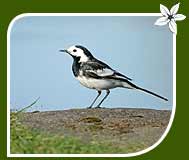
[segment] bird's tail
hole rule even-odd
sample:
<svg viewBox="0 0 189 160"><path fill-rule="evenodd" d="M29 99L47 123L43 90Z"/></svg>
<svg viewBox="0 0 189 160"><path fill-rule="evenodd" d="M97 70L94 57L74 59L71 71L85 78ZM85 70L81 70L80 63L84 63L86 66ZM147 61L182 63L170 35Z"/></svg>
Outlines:
<svg viewBox="0 0 189 160"><path fill-rule="evenodd" d="M119 78L116 77L116 79L118 79L124 83L122 83L122 87L124 87L130 89L137 89L152 95L162 99L166 101L168 101L168 99L153 92L143 88L139 87L136 85L132 83L128 80L127 79Z"/></svg>
<svg viewBox="0 0 189 160"><path fill-rule="evenodd" d="M143 91L157 97L162 99L166 101L168 101L168 99L153 92L143 88L136 86L134 87L137 89Z"/></svg>

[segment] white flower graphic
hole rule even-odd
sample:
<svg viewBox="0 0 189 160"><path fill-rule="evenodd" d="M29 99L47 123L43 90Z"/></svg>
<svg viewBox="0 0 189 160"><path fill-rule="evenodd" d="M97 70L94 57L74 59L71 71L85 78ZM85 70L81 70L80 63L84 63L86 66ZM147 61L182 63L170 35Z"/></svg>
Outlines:
<svg viewBox="0 0 189 160"><path fill-rule="evenodd" d="M176 21L180 21L185 19L186 17L185 15L181 14L177 14L179 7L180 3L179 3L175 5L174 5L169 12L168 8L161 4L160 5L160 10L163 16L156 20L155 25L156 25L162 26L168 24L170 29L173 33L177 34L177 26Z"/></svg>

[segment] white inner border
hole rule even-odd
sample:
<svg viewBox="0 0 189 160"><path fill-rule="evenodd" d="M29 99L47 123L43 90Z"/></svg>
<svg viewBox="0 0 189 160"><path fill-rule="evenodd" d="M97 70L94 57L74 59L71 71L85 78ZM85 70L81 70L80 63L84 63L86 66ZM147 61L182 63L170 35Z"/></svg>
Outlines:
<svg viewBox="0 0 189 160"><path fill-rule="evenodd" d="M150 151L159 145L164 139L168 133L171 127L174 117L176 109L176 36L177 35L173 34L173 105L170 120L168 125L165 131L159 140L154 144L146 149L143 150L138 152L125 154L11 154L10 151L10 34L13 26L16 21L24 17L37 16L158 16L156 17L161 16L163 15L160 13L24 13L26 14L21 14L17 16L10 22L7 33L7 157L131 157L143 154ZM172 34L171 31L170 34Z"/></svg>

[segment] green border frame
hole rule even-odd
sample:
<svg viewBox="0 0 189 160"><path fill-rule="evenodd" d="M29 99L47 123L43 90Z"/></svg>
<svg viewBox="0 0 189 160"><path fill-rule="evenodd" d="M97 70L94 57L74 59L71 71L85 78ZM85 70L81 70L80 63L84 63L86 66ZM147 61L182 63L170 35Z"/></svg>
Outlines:
<svg viewBox="0 0 189 160"><path fill-rule="evenodd" d="M106 0L102 1L98 0L92 1L87 0L71 1L56 0L52 1L48 0L29 0L31 1L23 0L16 0L12 1L6 0L8 1L1 2L0 9L0 41L1 45L0 50L0 72L1 76L0 80L0 107L1 105L0 116L1 129L0 136L0 159L36 159L34 158L7 158L6 147L6 115L7 109L6 104L7 96L7 70L6 72L7 64L7 32L8 26L11 20L16 16L23 13L78 13L85 13L89 12L93 13L110 13L108 12L117 13L160 13L159 6L161 2L163 4L169 8L178 2L171 0L165 1L155 0L151 1L145 0L126 1L122 0L111 1ZM178 27L177 42L177 87L177 105L175 117L173 124L170 131L167 136L162 143L153 150L140 156L127 158L128 159L151 159L156 160L168 158L171 159L178 159L187 157L188 147L188 143L189 128L187 123L188 119L189 108L186 103L185 98L186 100L188 96L187 90L188 86L187 86L189 79L187 76L188 72L187 65L189 57L186 50L189 42L189 0L181 0L180 3L179 13L186 15L188 17L183 21L177 23ZM54 159L72 159L70 158L51 158ZM40 159L52 159L50 158L37 158ZM75 158L78 159L88 159L86 158ZM96 157L91 159L97 159ZM116 159L114 158L108 158L111 159Z"/></svg>

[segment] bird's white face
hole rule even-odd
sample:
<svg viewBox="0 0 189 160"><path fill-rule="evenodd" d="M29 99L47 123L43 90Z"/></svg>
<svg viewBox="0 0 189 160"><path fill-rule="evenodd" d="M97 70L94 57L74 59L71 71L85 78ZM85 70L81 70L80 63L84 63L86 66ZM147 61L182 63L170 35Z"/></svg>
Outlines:
<svg viewBox="0 0 189 160"><path fill-rule="evenodd" d="M80 61L78 62L84 62L88 61L89 58L87 57L82 49L76 47L76 46L72 46L68 48L67 51L69 54L75 57L80 57Z"/></svg>

